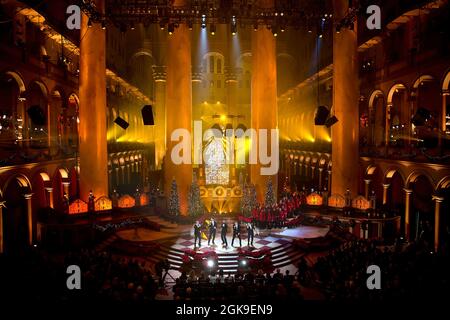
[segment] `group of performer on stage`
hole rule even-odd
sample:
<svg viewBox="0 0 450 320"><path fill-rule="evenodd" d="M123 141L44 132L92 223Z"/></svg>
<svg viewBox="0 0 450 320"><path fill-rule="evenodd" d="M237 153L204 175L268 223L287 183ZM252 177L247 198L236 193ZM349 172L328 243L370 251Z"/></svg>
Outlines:
<svg viewBox="0 0 450 320"><path fill-rule="evenodd" d="M252 210L252 220L258 228L282 228L288 217L293 215L301 206L302 202L301 195L295 194L288 197L284 197L277 203L270 206L266 206L260 205Z"/></svg>
<svg viewBox="0 0 450 320"><path fill-rule="evenodd" d="M207 226L208 236L207 234L208 244L209 247L211 243L215 246L215 240L217 228L217 222L212 217ZM242 247L241 228L241 224L238 220L232 224L232 237L231 246L234 247L234 242L236 239L239 240L239 247ZM198 220L194 225L194 248L196 248L198 242L198 247L201 248L202 230L202 225ZM254 235L255 231L255 227L253 223L246 223L247 237L247 246L253 247ZM222 247L228 248L228 242L226 237L228 230L228 225L224 220L221 225L221 235Z"/></svg>

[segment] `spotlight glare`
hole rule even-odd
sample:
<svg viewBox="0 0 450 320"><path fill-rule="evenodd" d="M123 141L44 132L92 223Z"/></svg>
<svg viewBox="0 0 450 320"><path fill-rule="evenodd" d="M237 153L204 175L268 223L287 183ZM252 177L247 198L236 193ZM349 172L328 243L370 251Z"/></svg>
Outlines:
<svg viewBox="0 0 450 320"><path fill-rule="evenodd" d="M209 268L213 268L214 266L214 261L212 260L207 260L207 265Z"/></svg>

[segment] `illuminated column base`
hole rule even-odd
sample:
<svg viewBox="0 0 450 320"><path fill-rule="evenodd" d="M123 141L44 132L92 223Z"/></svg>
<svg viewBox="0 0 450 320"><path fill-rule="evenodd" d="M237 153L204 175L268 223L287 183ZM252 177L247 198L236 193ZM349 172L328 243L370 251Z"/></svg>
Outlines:
<svg viewBox="0 0 450 320"><path fill-rule="evenodd" d="M180 203L180 210L182 215L186 215L188 207L187 195L192 179L192 156L189 155L189 164L177 164L172 161L172 151L175 145L183 142L175 141L171 141L171 135L176 130L183 129L187 132L191 133L192 121L192 90L191 67L191 35L188 27L184 24L180 24L173 34L168 37L167 46L167 62L166 93L166 141L167 149L164 166L165 188L165 193L168 198L170 195L171 180L175 179L177 184ZM190 153L192 146L192 141L187 141L187 146Z"/></svg>
<svg viewBox="0 0 450 320"><path fill-rule="evenodd" d="M433 196L433 199L435 203L435 217L434 236L434 246L435 252L437 252L439 248L440 234L440 212L441 204L444 200L444 198L442 197L437 196Z"/></svg>
<svg viewBox="0 0 450 320"><path fill-rule="evenodd" d="M411 198L412 190L408 189L404 189L405 193L405 205L404 224L405 222L404 229L405 237L408 242L410 238L410 210Z"/></svg>
<svg viewBox="0 0 450 320"><path fill-rule="evenodd" d="M268 129L267 149L270 150L269 146L271 145L270 134L270 129L277 129L277 79L276 56L276 41L271 31L266 28L258 28L258 30L252 33L252 63L254 67L252 71L251 92L251 99L252 129L258 130L263 129ZM274 193L277 194L277 175L262 175L260 170L262 167L258 158L258 164L252 164L250 169L251 175L251 181L255 186L257 194L257 200L261 203L263 202L267 184L269 179L272 179ZM273 5L273 1L267 0L258 2L261 6L270 7Z"/></svg>
<svg viewBox="0 0 450 320"><path fill-rule="evenodd" d="M108 196L108 173L106 115L106 51L105 47L106 33L102 28L101 23L92 23L92 27L88 27L88 22L89 18L84 14L82 14L81 28L80 33L82 37L80 41L80 60L79 93L80 100L79 113L80 122L79 127L80 182L80 198L85 201L88 201L90 189L97 198L104 196ZM98 11L104 12L105 0L94 0Z"/></svg>
<svg viewBox="0 0 450 320"><path fill-rule="evenodd" d="M343 28L339 33L333 32L333 106L334 113L339 121L331 127L332 137L333 141L332 146L332 194L338 194L343 195L348 187L353 194L358 194L359 142L359 116L358 112L359 98L358 69L357 38L357 27L355 22L354 30ZM333 0L333 6L335 21L342 19L347 13L349 0Z"/></svg>

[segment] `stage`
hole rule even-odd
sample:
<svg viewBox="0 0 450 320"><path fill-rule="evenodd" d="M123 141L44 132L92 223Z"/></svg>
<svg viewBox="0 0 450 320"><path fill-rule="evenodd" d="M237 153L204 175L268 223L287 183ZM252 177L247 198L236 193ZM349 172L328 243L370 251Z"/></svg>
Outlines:
<svg viewBox="0 0 450 320"><path fill-rule="evenodd" d="M160 231L152 231L140 228L133 230L129 230L117 232L116 236L121 239L129 241L153 241L159 244L159 250L154 254L146 258L147 261L154 263L167 258L173 269L178 270L182 264L182 257L186 251L190 251L194 249L194 242L193 227L189 225L182 226L170 223L158 217L151 216L147 218L162 225ZM311 226L301 226L294 228L286 229L256 230L252 248L247 247L247 234L243 225L242 227L241 237L242 245L242 249L260 250L269 249L272 254L272 262L275 268L283 268L296 265L304 253L296 249L292 244L295 239L305 239L321 237L325 236L329 230L328 228ZM219 226L216 234L215 243L208 246L208 240L202 239L200 248L195 249L201 253L205 253L211 251L215 251L218 256L218 267L228 273L236 272L239 243L238 239L235 239L234 247L231 246L232 237L231 226L232 219L226 218L229 226L229 231L227 235L228 249L222 246Z"/></svg>

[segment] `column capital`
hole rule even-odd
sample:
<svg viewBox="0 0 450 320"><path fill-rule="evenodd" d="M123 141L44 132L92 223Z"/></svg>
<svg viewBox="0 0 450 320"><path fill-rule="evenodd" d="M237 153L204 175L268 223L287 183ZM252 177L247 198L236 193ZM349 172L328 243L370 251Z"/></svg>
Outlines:
<svg viewBox="0 0 450 320"><path fill-rule="evenodd" d="M405 193L409 195L413 193L413 191L414 190L405 188L403 189Z"/></svg>
<svg viewBox="0 0 450 320"><path fill-rule="evenodd" d="M443 197L439 195L433 195L432 198L432 200L436 201L434 202L442 203L444 201L444 197Z"/></svg>
<svg viewBox="0 0 450 320"><path fill-rule="evenodd" d="M50 193L53 191L53 187L45 187L45 190Z"/></svg>
<svg viewBox="0 0 450 320"><path fill-rule="evenodd" d="M366 184L370 184L372 180L370 179L364 179L364 180Z"/></svg>
<svg viewBox="0 0 450 320"><path fill-rule="evenodd" d="M63 181L62 184L64 186L70 186L70 182L66 181Z"/></svg>
<svg viewBox="0 0 450 320"><path fill-rule="evenodd" d="M152 66L153 71L153 75L155 82L165 82L166 80L166 66L158 66L154 65L156 66Z"/></svg>
<svg viewBox="0 0 450 320"><path fill-rule="evenodd" d="M33 194L34 193L25 193L27 194L23 194L23 197L27 200L31 199Z"/></svg>
<svg viewBox="0 0 450 320"><path fill-rule="evenodd" d="M384 189L388 189L390 186L390 184L384 184L386 183L382 184L382 185Z"/></svg>
<svg viewBox="0 0 450 320"><path fill-rule="evenodd" d="M322 170L324 169L320 167L318 168L320 172L324 171Z"/></svg>
<svg viewBox="0 0 450 320"><path fill-rule="evenodd" d="M6 201L0 201L0 209L4 207L6 208L6 204L5 206Z"/></svg>

